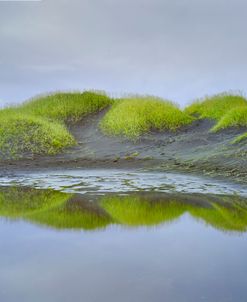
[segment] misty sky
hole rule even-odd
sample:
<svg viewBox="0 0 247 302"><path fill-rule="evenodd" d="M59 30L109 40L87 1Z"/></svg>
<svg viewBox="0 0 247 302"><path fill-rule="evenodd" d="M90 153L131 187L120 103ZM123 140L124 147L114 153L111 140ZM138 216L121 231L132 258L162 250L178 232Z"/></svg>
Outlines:
<svg viewBox="0 0 247 302"><path fill-rule="evenodd" d="M0 1L0 104L20 101L40 93L57 90L66 90L103 89L117 96L125 92L151 94L174 100L183 104L203 95L232 90L247 93L247 0L44 0L42 1Z"/></svg>

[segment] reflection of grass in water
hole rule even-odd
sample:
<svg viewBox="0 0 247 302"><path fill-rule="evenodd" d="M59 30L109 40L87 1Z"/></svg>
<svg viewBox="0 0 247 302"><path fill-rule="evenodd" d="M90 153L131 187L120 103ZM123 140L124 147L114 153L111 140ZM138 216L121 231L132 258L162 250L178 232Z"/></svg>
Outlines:
<svg viewBox="0 0 247 302"><path fill-rule="evenodd" d="M28 220L41 224L59 229L78 229L91 230L100 228L105 227L111 222L111 218L106 215L101 215L96 212L90 211L85 209L69 210L63 205L56 208L50 210L38 212L33 214L28 217Z"/></svg>
<svg viewBox="0 0 247 302"><path fill-rule="evenodd" d="M160 201L156 201L150 202L150 200L134 195L135 196L119 197L107 197L103 198L100 204L109 215L111 215L118 223L130 226L139 226L148 225L146 226L156 225L167 222L170 222L180 217L183 213L185 209L185 204L179 203L172 200L164 202Z"/></svg>
<svg viewBox="0 0 247 302"><path fill-rule="evenodd" d="M32 222L49 226L60 229L64 228L73 229L93 229L105 226L110 223L110 218L107 216L94 210L83 209L83 202L81 207L71 206L66 206L73 195L50 190L41 190L21 188L5 188L0 191L0 216L17 219L18 218L27 220Z"/></svg>
<svg viewBox="0 0 247 302"><path fill-rule="evenodd" d="M218 200L223 202L208 202L208 206L206 207L199 204L195 205L191 204L188 200L183 202L178 196L174 200L169 199L163 200L153 201L149 199L134 195L135 196L119 197L118 196L112 197L107 197L103 198L101 205L118 223L129 226L156 225L173 221L178 218L183 214L187 212L193 217L200 221L203 221L214 228L226 231L247 231L247 204L243 203L239 206L239 200L235 199L230 202L229 198L223 197L218 197Z"/></svg>
<svg viewBox="0 0 247 302"><path fill-rule="evenodd" d="M4 188L0 190L0 216L6 217L10 219L24 219L31 222L52 227L58 229L78 229L91 230L105 227L112 223L134 227L143 226L153 226L173 222L186 212L190 214L195 219L203 222L219 230L243 232L247 231L247 207L246 200L242 200L238 197L204 197L196 196L196 203L194 203L195 197L180 195L175 196L151 194L133 194L126 196L112 195L102 197L99 202L88 202L86 198L78 195L67 194L50 190L41 190L22 188Z"/></svg>
<svg viewBox="0 0 247 302"><path fill-rule="evenodd" d="M243 203L241 207L239 204L239 199L231 200L225 197L226 204L215 203L211 203L211 208L191 207L188 209L189 213L195 218L202 220L207 224L217 229L228 231L241 231L245 232L247 229L247 204Z"/></svg>
<svg viewBox="0 0 247 302"><path fill-rule="evenodd" d="M11 187L9 188L5 188L0 191L0 215L10 218L14 218L23 217L26 215L36 212L44 211L60 204L62 204L68 199L70 195L55 191L49 190L40 190L25 188Z"/></svg>

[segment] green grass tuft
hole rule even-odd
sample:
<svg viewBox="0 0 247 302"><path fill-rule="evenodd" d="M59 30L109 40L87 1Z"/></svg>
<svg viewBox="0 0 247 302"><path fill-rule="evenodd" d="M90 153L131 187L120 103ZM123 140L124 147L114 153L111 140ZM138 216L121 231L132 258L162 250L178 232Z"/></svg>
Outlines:
<svg viewBox="0 0 247 302"><path fill-rule="evenodd" d="M54 120L69 122L76 122L88 115L99 111L112 104L114 101L107 96L103 94L99 94L94 92L87 91L80 93L81 92L73 93L57 93L42 97L31 100L26 102L22 105L20 109L22 113L48 118Z"/></svg>
<svg viewBox="0 0 247 302"><path fill-rule="evenodd" d="M187 114L183 112L175 105L171 102L153 97L137 97L133 98L129 98L120 100L114 104L110 110L107 113L103 119L100 126L104 133L111 135L122 135L134 139L138 137L142 134L154 130L171 130L173 131L192 122L193 119Z"/></svg>
<svg viewBox="0 0 247 302"><path fill-rule="evenodd" d="M247 133L245 133L243 134L238 136L234 139L232 143L235 144L239 143L243 141L247 140Z"/></svg>
<svg viewBox="0 0 247 302"><path fill-rule="evenodd" d="M234 95L223 93L225 94L222 94L216 95L212 97L208 97L201 101L198 101L193 103L185 109L185 112L191 115L193 115L197 116L202 119L206 118L215 120L219 121L228 111L234 108L243 106L247 106L247 100L243 97L239 95Z"/></svg>
<svg viewBox="0 0 247 302"><path fill-rule="evenodd" d="M32 154L54 154L69 146L74 145L76 142L65 126L57 122L50 122L47 120L37 117L27 115L23 115L18 112L13 112L6 114L4 112L0 112L0 153L2 158L9 159L22 157L25 153Z"/></svg>
<svg viewBox="0 0 247 302"><path fill-rule="evenodd" d="M6 159L13 159L20 158L27 154L29 155L40 154L55 154L62 151L64 148L75 145L76 141L65 126L65 122L74 123L82 119L88 115L99 111L112 104L113 100L101 93L90 92L76 93L56 93L51 95L45 96L28 101L19 106L0 110L0 157Z"/></svg>
<svg viewBox="0 0 247 302"><path fill-rule="evenodd" d="M216 131L232 127L246 127L247 125L247 106L239 106L241 107L236 107L228 111L218 122L213 128L212 131Z"/></svg>

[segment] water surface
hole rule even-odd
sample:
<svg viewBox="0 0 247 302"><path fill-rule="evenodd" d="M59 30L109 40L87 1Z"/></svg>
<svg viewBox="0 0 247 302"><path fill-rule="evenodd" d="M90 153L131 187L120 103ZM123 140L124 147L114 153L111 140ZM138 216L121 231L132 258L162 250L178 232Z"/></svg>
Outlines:
<svg viewBox="0 0 247 302"><path fill-rule="evenodd" d="M247 202L245 198L237 195L165 192L147 191L130 193L126 192L110 192L97 194L92 192L81 194L61 192L50 189L38 189L26 187L8 186L0 188L0 301L33 301L41 302L72 301L111 301L147 301L192 302L196 301L225 302L232 301L245 302L247 298L247 264L246 260L247 246Z"/></svg>
<svg viewBox="0 0 247 302"><path fill-rule="evenodd" d="M176 173L143 171L104 169L68 169L66 170L50 170L26 173L22 172L11 174L0 174L0 185L6 186L7 185L11 186L15 185L22 186L28 186L46 189L50 188L69 193L79 193L83 194L92 192L93 194L112 192L125 192L136 191L171 192L217 194L235 194L247 197L247 186L223 180L214 179L207 177L196 176Z"/></svg>

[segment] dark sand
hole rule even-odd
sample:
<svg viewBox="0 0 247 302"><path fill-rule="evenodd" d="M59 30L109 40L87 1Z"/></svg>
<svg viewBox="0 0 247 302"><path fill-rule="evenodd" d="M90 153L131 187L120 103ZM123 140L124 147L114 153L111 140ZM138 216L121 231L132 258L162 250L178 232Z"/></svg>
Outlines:
<svg viewBox="0 0 247 302"><path fill-rule="evenodd" d="M22 159L14 161L0 161L0 166L2 173L18 170L28 171L53 168L63 169L70 168L137 168L154 169L158 171L180 171L201 174L208 174L212 176L221 176L244 182L247 180L247 144L244 142L235 145L231 144L232 140L239 134L246 132L246 129L230 129L222 131L218 133L210 133L209 130L215 122L206 120L197 121L187 127L176 132L155 132L142 136L139 140L134 142L124 138L105 136L99 129L98 124L105 112L90 117L75 125L68 127L78 142L77 146L66 150L64 153L54 156L41 156L31 157L27 155Z"/></svg>

